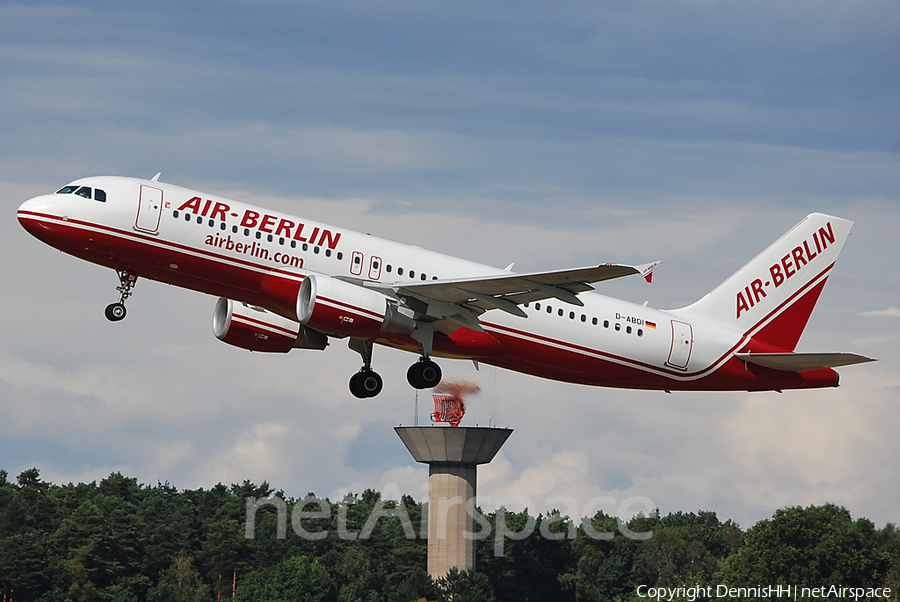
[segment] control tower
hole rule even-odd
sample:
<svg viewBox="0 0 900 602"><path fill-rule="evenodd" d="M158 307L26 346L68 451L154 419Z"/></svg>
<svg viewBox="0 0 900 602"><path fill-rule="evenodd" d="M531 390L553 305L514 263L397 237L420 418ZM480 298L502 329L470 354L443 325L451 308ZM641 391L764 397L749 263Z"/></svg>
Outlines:
<svg viewBox="0 0 900 602"><path fill-rule="evenodd" d="M476 496L477 465L489 463L512 433L512 429L477 427L394 427L397 433L415 460L429 465L428 550L427 571L432 578L437 579L445 576L453 566L462 571L475 568L475 539L464 537L464 532L475 533L474 512L467 512L466 504Z"/></svg>

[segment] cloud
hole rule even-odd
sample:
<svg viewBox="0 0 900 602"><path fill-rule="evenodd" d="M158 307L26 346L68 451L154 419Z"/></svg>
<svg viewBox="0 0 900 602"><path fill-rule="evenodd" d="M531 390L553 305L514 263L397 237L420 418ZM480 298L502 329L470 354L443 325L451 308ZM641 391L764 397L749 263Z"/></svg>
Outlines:
<svg viewBox="0 0 900 602"><path fill-rule="evenodd" d="M865 312L861 315L867 316L882 317L900 317L900 309L892 306L884 310L874 310Z"/></svg>

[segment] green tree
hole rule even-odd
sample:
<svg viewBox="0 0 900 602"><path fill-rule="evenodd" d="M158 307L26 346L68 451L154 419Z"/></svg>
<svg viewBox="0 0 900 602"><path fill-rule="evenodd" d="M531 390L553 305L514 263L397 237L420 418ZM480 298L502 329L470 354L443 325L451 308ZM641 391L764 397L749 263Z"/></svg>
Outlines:
<svg viewBox="0 0 900 602"><path fill-rule="evenodd" d="M419 567L408 573L400 580L385 587L385 597L388 602L411 602L421 600L436 600L439 596L437 587L435 583L424 568Z"/></svg>
<svg viewBox="0 0 900 602"><path fill-rule="evenodd" d="M194 566L193 558L182 550L176 555L171 564L161 575L159 583L148 592L147 602L202 602L209 599L210 587L202 581L200 574Z"/></svg>
<svg viewBox="0 0 900 602"><path fill-rule="evenodd" d="M700 540L695 538L685 538L681 532L690 530L671 527L659 527L654 530L654 536L643 543L635 565L635 570L641 583L656 586L679 586L711 583L713 576L719 568L719 562L706 548Z"/></svg>
<svg viewBox="0 0 900 602"><path fill-rule="evenodd" d="M361 548L354 546L347 550L338 569L342 584L340 588L338 599L341 602L377 602L380 598L379 593L372 588L373 576L370 562L366 555Z"/></svg>
<svg viewBox="0 0 900 602"><path fill-rule="evenodd" d="M486 575L478 573L473 569L465 571L459 571L457 567L452 567L446 576L438 579L436 583L441 602L495 602L494 593L489 580Z"/></svg>
<svg viewBox="0 0 900 602"><path fill-rule="evenodd" d="M70 595L84 600L95 599L105 600L122 599L143 599L151 582L141 571L141 542L133 505L114 495L99 495L82 503L76 511L62 523L55 536L61 547L68 551L67 571L70 579Z"/></svg>
<svg viewBox="0 0 900 602"><path fill-rule="evenodd" d="M136 508L136 519L141 531L142 547L143 551L142 558L143 572L149 576L155 576L170 567L173 561L185 551L199 547L198 522L195 517L197 511L187 496L180 495L174 488L167 484L158 484L153 488L148 488Z"/></svg>
<svg viewBox="0 0 900 602"><path fill-rule="evenodd" d="M795 507L778 510L771 519L761 521L749 529L745 535L743 546L725 561L720 576L722 582L734 587L764 584L778 584L814 587L833 584L855 587L881 587L891 565L890 553L880 548L877 534L872 523L866 519L853 520L846 509L830 504L821 506Z"/></svg>
<svg viewBox="0 0 900 602"><path fill-rule="evenodd" d="M572 545L575 562L573 567L560 576L560 583L566 588L574 591L578 601L601 601L624 598L632 594L636 588L635 577L635 563L645 542L624 537L619 531L618 519L599 511L590 519L584 519L578 529L577 538ZM655 518L637 517L628 522L628 527L637 533L655 529L659 520Z"/></svg>
<svg viewBox="0 0 900 602"><path fill-rule="evenodd" d="M296 556L283 561L272 567L261 568L250 573L237 586L237 599L262 602L324 602L334 599L334 582L326 568L316 560L303 556Z"/></svg>
<svg viewBox="0 0 900 602"><path fill-rule="evenodd" d="M59 599L62 595L57 586L65 569L50 535L34 529L29 530L0 539L0 590L15 591L17 600L37 600L43 595L51 599Z"/></svg>

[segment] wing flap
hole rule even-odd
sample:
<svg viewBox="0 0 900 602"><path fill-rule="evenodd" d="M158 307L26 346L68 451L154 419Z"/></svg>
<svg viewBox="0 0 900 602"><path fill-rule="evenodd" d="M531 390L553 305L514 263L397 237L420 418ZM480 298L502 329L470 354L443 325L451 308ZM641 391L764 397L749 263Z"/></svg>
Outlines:
<svg viewBox="0 0 900 602"><path fill-rule="evenodd" d="M804 372L814 370L844 366L875 361L875 359L852 353L739 353L734 356L749 363L777 370L796 372Z"/></svg>

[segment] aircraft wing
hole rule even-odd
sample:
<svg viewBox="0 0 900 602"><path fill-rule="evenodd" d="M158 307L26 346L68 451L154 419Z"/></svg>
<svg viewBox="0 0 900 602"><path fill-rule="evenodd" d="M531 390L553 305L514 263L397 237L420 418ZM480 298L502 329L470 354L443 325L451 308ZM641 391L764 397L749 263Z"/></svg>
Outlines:
<svg viewBox="0 0 900 602"><path fill-rule="evenodd" d="M520 317L527 317L519 304L553 298L577 306L584 306L576 295L581 292L592 290L591 283L637 274L641 274L649 281L652 271L660 262L636 266L609 264L572 269L522 274L512 273L472 278L452 279L389 284L395 295L409 308L434 320L450 319L461 325L481 331L478 315L490 309L499 309ZM385 288L384 284L366 282L366 286Z"/></svg>
<svg viewBox="0 0 900 602"><path fill-rule="evenodd" d="M852 353L737 353L736 357L744 361L768 368L779 370L795 372L803 372L827 368L832 368L849 365L874 361L875 359Z"/></svg>

